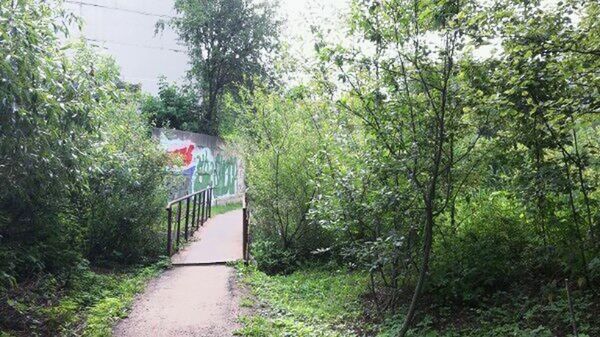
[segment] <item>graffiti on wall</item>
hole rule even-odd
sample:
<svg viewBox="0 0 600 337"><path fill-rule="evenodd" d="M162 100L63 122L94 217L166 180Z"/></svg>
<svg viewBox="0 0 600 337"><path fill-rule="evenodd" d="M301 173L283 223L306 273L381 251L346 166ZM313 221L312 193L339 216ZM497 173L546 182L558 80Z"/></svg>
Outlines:
<svg viewBox="0 0 600 337"><path fill-rule="evenodd" d="M219 199L235 196L237 192L238 178L238 165L237 158L233 156L226 156L219 151L215 151L210 148L196 144L190 140L176 138L170 139L163 133L160 134L160 144L174 159L175 165L170 168L174 173L182 175L186 177L185 192L180 194L193 193L212 185L214 198Z"/></svg>

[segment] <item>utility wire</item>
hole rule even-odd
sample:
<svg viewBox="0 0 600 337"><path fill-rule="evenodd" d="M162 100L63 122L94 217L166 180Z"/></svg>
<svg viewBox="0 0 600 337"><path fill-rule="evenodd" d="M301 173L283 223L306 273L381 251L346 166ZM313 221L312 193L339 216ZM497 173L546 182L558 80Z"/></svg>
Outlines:
<svg viewBox="0 0 600 337"><path fill-rule="evenodd" d="M147 45L130 43L114 41L106 40L94 39L92 38L82 37L86 40L91 42L102 43L107 43L134 47L152 49L170 51L180 53L187 53L187 51L183 49L179 49L164 47Z"/></svg>
<svg viewBox="0 0 600 337"><path fill-rule="evenodd" d="M157 17L168 18L172 19L176 17L160 14L142 11L136 10L117 7L111 6L102 5L88 2L80 1L69 0L65 0L66 3L85 6L102 8L107 9L125 12L134 13L136 14Z"/></svg>

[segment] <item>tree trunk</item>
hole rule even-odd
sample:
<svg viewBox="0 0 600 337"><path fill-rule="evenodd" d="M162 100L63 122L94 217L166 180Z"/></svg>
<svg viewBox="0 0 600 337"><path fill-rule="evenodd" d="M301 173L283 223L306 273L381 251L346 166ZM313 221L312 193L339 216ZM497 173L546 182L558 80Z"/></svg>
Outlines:
<svg viewBox="0 0 600 337"><path fill-rule="evenodd" d="M588 285L590 284L590 279L588 274L587 265L587 258L585 253L584 242L579 225L579 218L575 204L573 194L573 185L571 180L571 176L569 168L569 163L564 153L563 154L563 158L568 187L569 203L571 210L573 221L573 230L579 242L579 249L582 261L582 267L585 279Z"/></svg>
<svg viewBox="0 0 600 337"><path fill-rule="evenodd" d="M572 134L576 160L577 160L576 164L580 187L584 199L584 203L586 208L586 212L587 220L591 236L593 241L596 241L596 237L595 228L593 220L589 197L585 182L584 173L585 168L583 164L579 149L577 134L575 128L575 120L573 116L571 116L573 127Z"/></svg>
<svg viewBox="0 0 600 337"><path fill-rule="evenodd" d="M432 244L432 231L434 222L433 209L433 201L429 199L426 203L426 212L425 235L423 246L423 259L419 276L405 320L401 329L398 335L400 337L404 337L408 330L414 317L416 310L416 306L424 285L429 267L429 263Z"/></svg>

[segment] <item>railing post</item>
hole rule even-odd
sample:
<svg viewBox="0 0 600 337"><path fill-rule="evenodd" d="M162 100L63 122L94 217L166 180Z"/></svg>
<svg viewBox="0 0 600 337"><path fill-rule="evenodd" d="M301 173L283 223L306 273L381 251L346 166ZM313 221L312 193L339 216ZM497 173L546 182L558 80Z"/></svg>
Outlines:
<svg viewBox="0 0 600 337"><path fill-rule="evenodd" d="M167 214L168 218L167 225L167 256L171 257L172 253L172 209L170 205L167 209Z"/></svg>
<svg viewBox="0 0 600 337"><path fill-rule="evenodd" d="M197 194L194 194L192 204L193 204L192 211L192 232L194 229L194 227L197 227L196 218L196 208L197 198Z"/></svg>
<svg viewBox="0 0 600 337"><path fill-rule="evenodd" d="M248 260L248 226L247 209L248 208L244 207L242 216L243 216L243 236L242 245L243 255L243 259L246 263Z"/></svg>
<svg viewBox="0 0 600 337"><path fill-rule="evenodd" d="M176 231L177 229L176 238L177 250L179 250L180 242L180 232L181 214L181 210L182 204L181 206L181 201L179 201L178 204L177 224Z"/></svg>
<svg viewBox="0 0 600 337"><path fill-rule="evenodd" d="M208 191L209 195L208 200L209 198L208 209L208 217L209 219L212 215L212 193L213 187L211 186Z"/></svg>
<svg viewBox="0 0 600 337"><path fill-rule="evenodd" d="M205 213L206 195L206 190L203 190L201 200L202 198L201 205L201 225L203 225L205 221Z"/></svg>
<svg viewBox="0 0 600 337"><path fill-rule="evenodd" d="M203 206L204 202L204 196L203 198L204 192L201 192L199 195L199 203L198 216L200 225L202 226L204 222L203 216L204 216Z"/></svg>
<svg viewBox="0 0 600 337"><path fill-rule="evenodd" d="M244 203L246 210L246 214L247 234L247 238L246 249L247 259L250 260L251 256L252 235L250 231L250 224L251 208L249 205L248 198L247 194L244 194Z"/></svg>
<svg viewBox="0 0 600 337"><path fill-rule="evenodd" d="M184 236L186 241L188 240L189 222L189 212L190 204L190 200L189 196L186 200L186 207L185 226L185 231Z"/></svg>

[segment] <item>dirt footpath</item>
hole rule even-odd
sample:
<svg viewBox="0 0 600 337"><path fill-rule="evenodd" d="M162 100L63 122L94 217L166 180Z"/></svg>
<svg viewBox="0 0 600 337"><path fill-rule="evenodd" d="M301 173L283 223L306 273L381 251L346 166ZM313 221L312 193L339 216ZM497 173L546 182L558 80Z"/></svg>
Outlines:
<svg viewBox="0 0 600 337"><path fill-rule="evenodd" d="M113 336L149 337L166 336L230 337L240 327L238 323L240 291L236 284L236 277L234 268L221 265L210 266L179 266L167 271L149 283L144 293L137 297L129 316L118 323L113 330ZM227 261L241 258L241 211L234 211L214 217L201 229L195 235L196 240L184 251L173 257L173 262L188 263Z"/></svg>

